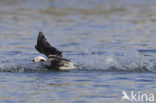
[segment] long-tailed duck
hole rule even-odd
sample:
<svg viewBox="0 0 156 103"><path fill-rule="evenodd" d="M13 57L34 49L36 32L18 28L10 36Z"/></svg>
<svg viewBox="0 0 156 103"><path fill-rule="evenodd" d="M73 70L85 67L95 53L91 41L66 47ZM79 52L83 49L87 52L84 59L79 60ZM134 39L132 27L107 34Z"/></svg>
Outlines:
<svg viewBox="0 0 156 103"><path fill-rule="evenodd" d="M62 52L58 50L54 47L50 45L45 37L42 32L39 32L37 41L37 45L35 45L36 50L41 53L45 55L48 59L43 58L45 57L39 56L35 57L32 61L33 62L44 62L46 63L45 67L50 70L68 70L75 69L75 64L70 61L70 60L63 58Z"/></svg>

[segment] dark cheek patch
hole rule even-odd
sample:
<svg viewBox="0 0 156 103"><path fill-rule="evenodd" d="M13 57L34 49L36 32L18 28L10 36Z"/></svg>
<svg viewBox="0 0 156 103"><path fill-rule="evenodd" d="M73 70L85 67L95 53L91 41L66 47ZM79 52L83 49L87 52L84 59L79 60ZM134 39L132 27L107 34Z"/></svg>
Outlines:
<svg viewBox="0 0 156 103"><path fill-rule="evenodd" d="M36 62L35 61L33 58L32 62Z"/></svg>
<svg viewBox="0 0 156 103"><path fill-rule="evenodd" d="M45 60L41 59L40 62L45 62Z"/></svg>

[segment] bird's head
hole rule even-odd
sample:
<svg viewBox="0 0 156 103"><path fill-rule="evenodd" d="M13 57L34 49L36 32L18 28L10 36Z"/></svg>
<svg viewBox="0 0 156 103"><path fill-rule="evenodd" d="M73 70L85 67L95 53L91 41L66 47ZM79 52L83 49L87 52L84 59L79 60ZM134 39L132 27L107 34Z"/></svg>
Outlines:
<svg viewBox="0 0 156 103"><path fill-rule="evenodd" d="M41 56L39 56L35 57L33 60L32 58L32 63L39 62L46 62L46 59L45 58Z"/></svg>

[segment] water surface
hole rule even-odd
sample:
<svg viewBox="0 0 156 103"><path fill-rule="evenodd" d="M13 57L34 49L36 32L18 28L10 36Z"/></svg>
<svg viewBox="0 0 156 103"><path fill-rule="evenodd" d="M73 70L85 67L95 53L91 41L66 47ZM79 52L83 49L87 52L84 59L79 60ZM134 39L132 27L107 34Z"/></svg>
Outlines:
<svg viewBox="0 0 156 103"><path fill-rule="evenodd" d="M154 94L156 97L156 74L156 28L156 0L143 0L139 1L133 0L83 0L59 0L6 0L4 1L0 1L0 48L1 46L0 53L0 102L3 103L53 103L51 102L60 103L121 103L122 92L123 90L129 93L132 91L137 92ZM34 48L39 30L42 31L46 36L50 43L63 52L64 57L69 59L81 66L75 70L65 72L53 71L48 71L36 64L31 64L31 59L40 54ZM125 100L124 103L129 103L130 101Z"/></svg>

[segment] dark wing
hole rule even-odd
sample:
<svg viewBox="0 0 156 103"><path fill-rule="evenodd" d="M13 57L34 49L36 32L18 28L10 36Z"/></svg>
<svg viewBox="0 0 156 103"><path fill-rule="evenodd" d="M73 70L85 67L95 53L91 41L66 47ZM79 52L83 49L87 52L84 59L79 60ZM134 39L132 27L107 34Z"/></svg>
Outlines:
<svg viewBox="0 0 156 103"><path fill-rule="evenodd" d="M35 45L36 50L43 54L45 54L47 57L51 55L55 55L59 57L62 57L62 52L58 50L54 47L49 44L45 37L42 33L43 32L39 32L38 38L37 41L37 45Z"/></svg>

